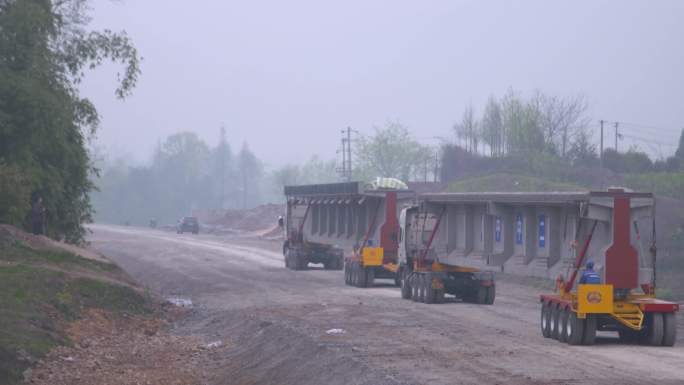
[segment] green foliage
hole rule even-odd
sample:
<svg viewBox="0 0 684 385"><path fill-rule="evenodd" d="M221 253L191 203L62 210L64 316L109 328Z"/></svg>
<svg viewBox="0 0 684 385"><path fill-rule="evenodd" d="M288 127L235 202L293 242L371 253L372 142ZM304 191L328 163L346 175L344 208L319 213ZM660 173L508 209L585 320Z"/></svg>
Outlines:
<svg viewBox="0 0 684 385"><path fill-rule="evenodd" d="M630 174L625 176L625 184L632 189L640 191L650 191L658 195L666 196L682 200L684 200L684 172L656 172L652 173Z"/></svg>
<svg viewBox="0 0 684 385"><path fill-rule="evenodd" d="M586 189L581 186L567 183L551 182L547 180L524 175L508 174L494 174L483 176L463 179L449 184L449 192L484 192L488 191L503 192L525 192L548 191L582 191Z"/></svg>
<svg viewBox="0 0 684 385"><path fill-rule="evenodd" d="M21 350L35 359L43 357L54 346L70 344L63 329L64 320L74 319L89 308L107 309L116 315L125 312L131 314L149 314L149 303L144 296L130 287L114 284L104 280L88 278L73 278L61 271L67 266L73 271L75 267L91 276L110 276L121 272L116 266L88 260L71 254L60 252L33 250L15 241L4 239L0 233L0 310L0 383L18 383L22 378L22 373L30 364L17 353Z"/></svg>
<svg viewBox="0 0 684 385"><path fill-rule="evenodd" d="M374 135L360 138L355 152L356 160L355 179L369 180L379 176L384 177L393 177L404 181L427 178L428 174L433 171L435 160L435 154L433 149L418 142L411 134L406 127L398 123L389 123L383 128L376 127Z"/></svg>
<svg viewBox="0 0 684 385"><path fill-rule="evenodd" d="M626 153L619 153L612 149L605 150L603 156L603 163L605 167L617 173L642 173L651 171L653 168L653 164L647 154L639 151L635 148L630 148Z"/></svg>
<svg viewBox="0 0 684 385"><path fill-rule="evenodd" d="M211 148L195 134L191 132L183 132L169 136L157 147L150 166L131 167L122 161L105 165L98 185L99 191L93 194L93 202L98 220L114 223L132 223L145 226L153 219L164 223L175 222L179 217L190 215L194 209L239 208L250 207L262 202L262 194L264 179L262 163L245 144L236 156L232 156L229 145L223 138L215 148Z"/></svg>
<svg viewBox="0 0 684 385"><path fill-rule="evenodd" d="M31 186L31 182L18 166L14 165L10 166L4 164L0 162L0 202L4 202L0 206L0 221L15 223L20 223L24 220L25 214L29 209Z"/></svg>
<svg viewBox="0 0 684 385"><path fill-rule="evenodd" d="M139 58L135 49L124 34L115 34L109 31L99 32L86 32L86 2L82 0L69 0L55 3L45 0L16 0L3 2L0 7L0 158L3 163L2 180L23 180L32 198L43 196L47 212L47 234L53 237L75 243L82 241L85 231L81 224L91 219L90 192L94 187L88 176L96 171L91 169L89 156L85 148L88 137L94 135L99 119L94 106L89 100L80 97L77 86L87 69L92 69L106 59L125 64L126 68L117 89L117 95L124 98L134 86L139 72ZM27 222L29 203L25 190L1 191L12 199L0 201L0 221L20 225Z"/></svg>
<svg viewBox="0 0 684 385"><path fill-rule="evenodd" d="M273 195L282 198L283 192L283 187L288 185L307 184L330 183L339 181L334 160L324 161L314 154L307 162L300 166L292 164L284 166L272 172L271 177L274 188Z"/></svg>
<svg viewBox="0 0 684 385"><path fill-rule="evenodd" d="M681 160L682 161L684 161L684 129L683 129L680 135L680 137L678 147L675 153L675 157Z"/></svg>

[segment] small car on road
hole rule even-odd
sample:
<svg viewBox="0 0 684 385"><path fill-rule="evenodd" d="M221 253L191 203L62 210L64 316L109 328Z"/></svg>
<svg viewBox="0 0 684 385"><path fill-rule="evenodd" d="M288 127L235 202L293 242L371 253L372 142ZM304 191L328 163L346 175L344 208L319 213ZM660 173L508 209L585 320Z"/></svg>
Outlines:
<svg viewBox="0 0 684 385"><path fill-rule="evenodd" d="M194 234L198 234L199 230L199 225L198 221L196 217L190 217L184 217L179 220L177 226L177 234L181 234L185 232L191 232Z"/></svg>

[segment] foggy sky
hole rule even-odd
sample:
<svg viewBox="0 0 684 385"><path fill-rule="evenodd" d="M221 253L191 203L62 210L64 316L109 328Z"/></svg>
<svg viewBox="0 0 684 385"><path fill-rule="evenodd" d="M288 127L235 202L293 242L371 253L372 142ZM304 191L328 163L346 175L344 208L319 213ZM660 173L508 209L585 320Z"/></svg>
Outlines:
<svg viewBox="0 0 684 385"><path fill-rule="evenodd" d="M408 126L422 142L436 144L435 136L453 138L452 125L459 120L465 106L471 101L479 115L489 95L501 96L511 87L527 96L536 89L557 96L584 94L589 101L593 127L598 130L598 119L642 124L650 127L622 126L623 133L662 144L636 141L642 149L654 155L671 155L684 122L684 1L339 1L261 1L93 0L93 29L126 30L144 57L141 80L132 97L123 102L114 99L115 73L119 68L108 64L90 75L82 86L83 94L92 98L103 117L98 141L112 157L125 156L137 162L147 161L157 141L180 130L195 131L212 146L218 141L220 124L224 123L235 152L243 141L272 166L305 160L313 154L332 159L339 146L340 130L347 126L371 134L373 126L396 120ZM606 129L606 146L614 144L612 129ZM619 145L625 150L635 139L625 138Z"/></svg>

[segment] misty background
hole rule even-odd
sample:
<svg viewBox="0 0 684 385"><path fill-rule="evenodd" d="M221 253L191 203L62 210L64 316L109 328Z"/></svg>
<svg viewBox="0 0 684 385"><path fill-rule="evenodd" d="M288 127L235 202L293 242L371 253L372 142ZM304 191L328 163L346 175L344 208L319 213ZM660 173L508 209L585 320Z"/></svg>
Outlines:
<svg viewBox="0 0 684 385"><path fill-rule="evenodd" d="M94 102L101 116L101 127L92 147L104 176L98 184L110 198L95 193L96 219L124 221L121 208L106 202L143 185L135 179L150 180L153 170L186 168L183 175L157 176L174 182L186 177L187 193L152 213L131 210L140 217L176 217L200 207L245 207L281 200L281 184L337 181L341 162L341 130L352 127L354 157L360 157L359 140L371 141L378 130L400 125L422 150L421 169L408 172L411 180L450 182L471 173L441 171L446 144L467 148L468 139L456 131L468 109L478 124L489 101L513 95L527 103L541 94L562 100L580 100L583 107L578 122L589 146L598 156L600 119L605 120L605 148L615 147L614 122L619 122L618 150L644 152L651 162L664 162L676 152L684 118L681 102L684 98L684 53L681 49L683 2L587 1L546 2L474 1L432 2L391 1L323 3L312 1L275 2L175 1L96 1L92 2L93 29L125 30L143 56L142 75L133 94L123 103L112 96L116 65L105 65L88 75L80 89ZM173 142L198 143L195 160L184 159L168 160ZM576 182L577 186L594 187L604 175L589 177L561 177L561 182ZM170 183L165 189L157 184L156 190L143 194L142 202L180 188ZM216 163L224 156L224 187L215 186L222 174ZM373 170L357 169L354 178L374 177ZM491 148L481 141L476 154L491 155ZM486 173L498 171L489 164L474 169ZM662 171L663 167L640 166L639 171ZM522 167L521 174L539 174L529 167ZM298 169L324 170L315 175Z"/></svg>

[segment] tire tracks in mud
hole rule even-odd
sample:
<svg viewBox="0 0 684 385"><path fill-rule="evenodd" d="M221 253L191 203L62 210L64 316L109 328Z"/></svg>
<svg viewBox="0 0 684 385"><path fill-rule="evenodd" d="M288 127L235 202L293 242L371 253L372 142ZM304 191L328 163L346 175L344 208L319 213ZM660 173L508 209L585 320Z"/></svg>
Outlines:
<svg viewBox="0 0 684 385"><path fill-rule="evenodd" d="M360 289L344 285L341 272L320 270L290 271L284 268L283 259L272 243L259 247L258 241L243 242L239 239L213 240L209 236L189 238L156 231L96 226L97 240L122 248L134 259L138 248L149 251L149 255L140 256L148 265L177 272L168 278L155 272L140 271L134 276L184 287L202 307L194 320L183 329L189 332L240 337L241 342L230 359L247 361L247 368L234 364L226 364L225 378L242 378L247 383L272 383L277 378L279 383L317 383L302 381L304 377L319 376L336 384L334 376L349 380L358 375L359 383L377 383L438 384L503 384L526 385L549 384L650 384L667 385L684 383L684 349L681 333L676 348L661 348L619 344L613 339L601 339L595 347L577 347L542 338L538 324L539 313L538 294L544 290L504 280L499 282L497 301L493 306L475 305L454 301L439 305L418 304L400 299L398 289L389 286ZM270 323L271 340L251 339L258 331L251 323ZM345 335L333 337L324 334L329 328L344 328ZM247 312L252 314L249 322L233 317L234 312ZM279 346L289 355L301 356L287 359L275 354ZM342 371L325 369L339 361ZM301 371L301 365L310 367L311 371Z"/></svg>

